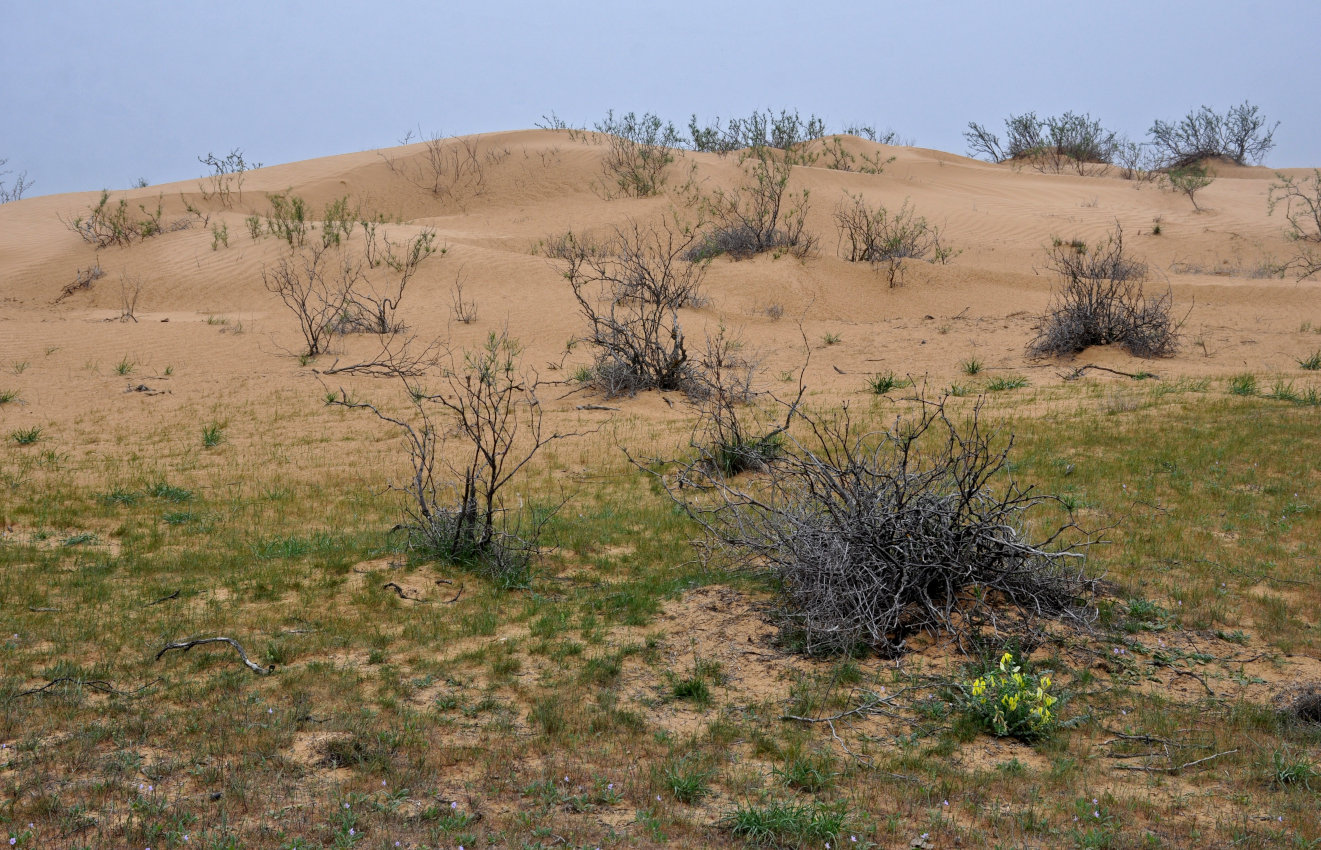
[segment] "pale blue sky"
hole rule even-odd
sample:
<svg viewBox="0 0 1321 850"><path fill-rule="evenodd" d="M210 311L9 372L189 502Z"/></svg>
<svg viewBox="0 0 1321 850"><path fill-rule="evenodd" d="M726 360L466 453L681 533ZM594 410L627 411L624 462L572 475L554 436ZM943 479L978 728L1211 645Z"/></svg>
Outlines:
<svg viewBox="0 0 1321 850"><path fill-rule="evenodd" d="M201 176L197 156L242 148L249 159L271 164L393 145L411 128L454 134L528 128L551 110L573 123L593 123L607 111L654 111L684 127L691 112L708 119L785 106L825 117L833 130L851 121L892 129L918 145L965 153L962 131L971 120L999 129L1008 113L1083 111L1134 138L1142 138L1154 119L1173 120L1205 103L1221 111L1247 98L1280 124L1268 166L1321 166L1321 57L1313 42L1321 22L1319 0L1071 3L1067 2L688 2L625 3L257 2L50 2L4 3L4 48L0 52L0 156L36 183L28 195L129 186L141 176L154 183Z"/></svg>

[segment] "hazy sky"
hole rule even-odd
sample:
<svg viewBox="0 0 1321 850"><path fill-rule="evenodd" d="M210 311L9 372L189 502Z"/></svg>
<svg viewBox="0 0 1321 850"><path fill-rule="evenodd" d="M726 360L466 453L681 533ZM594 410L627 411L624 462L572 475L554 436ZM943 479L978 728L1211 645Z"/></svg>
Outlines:
<svg viewBox="0 0 1321 850"><path fill-rule="evenodd" d="M204 172L196 157L242 147L248 159L271 164L394 145L411 129L452 134L530 128L551 110L572 123L591 124L613 109L656 112L684 127L691 112L706 120L784 106L823 116L833 130L852 121L891 129L920 146L965 153L962 131L971 120L999 129L1008 113L1083 111L1134 138L1142 138L1154 119L1173 120L1205 103L1220 111L1248 99L1280 124L1268 166L1321 166L1321 58L1313 39L1321 24L1319 0L1245 2L1153 0L1104 3L1036 2L712 2L601 3L292 2L75 2L5 2L4 47L0 54L0 156L36 183L29 195L195 178Z"/></svg>

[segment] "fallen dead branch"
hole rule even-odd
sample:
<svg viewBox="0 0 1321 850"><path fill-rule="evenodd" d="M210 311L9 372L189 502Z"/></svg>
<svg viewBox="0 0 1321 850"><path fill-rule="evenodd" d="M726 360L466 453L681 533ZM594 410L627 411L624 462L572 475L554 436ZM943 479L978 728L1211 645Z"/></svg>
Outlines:
<svg viewBox="0 0 1321 850"><path fill-rule="evenodd" d="M175 591L167 595L157 599L146 606L149 607L157 605L161 603L179 598L181 591L176 589Z"/></svg>
<svg viewBox="0 0 1321 850"><path fill-rule="evenodd" d="M1176 773L1186 768L1207 762L1220 757L1233 754L1238 752L1237 748L1232 750L1220 752L1176 766L1166 767L1141 766L1137 765L1115 765L1113 769L1147 772Z"/></svg>
<svg viewBox="0 0 1321 850"><path fill-rule="evenodd" d="M252 661L239 643L231 638L220 636L208 638L196 639L168 644L157 653L154 660L158 660L167 652L173 650L181 650L186 652L195 646L216 643L226 643L233 647L238 653L244 665L258 675L267 675L274 672L275 668L274 664L264 667Z"/></svg>
<svg viewBox="0 0 1321 850"><path fill-rule="evenodd" d="M1059 376L1066 381L1071 381L1079 379L1089 370L1102 371L1126 377L1136 380L1147 379L1159 380L1159 376L1148 372L1132 373L1092 364L1087 364Z"/></svg>
<svg viewBox="0 0 1321 850"><path fill-rule="evenodd" d="M48 692L57 685L66 684L87 688L103 693L113 694L123 696L130 696L146 689L160 680L154 680L132 691L122 691L116 688L110 683L103 680L88 680L71 677L61 677L52 680L45 685L15 694L11 699Z"/></svg>

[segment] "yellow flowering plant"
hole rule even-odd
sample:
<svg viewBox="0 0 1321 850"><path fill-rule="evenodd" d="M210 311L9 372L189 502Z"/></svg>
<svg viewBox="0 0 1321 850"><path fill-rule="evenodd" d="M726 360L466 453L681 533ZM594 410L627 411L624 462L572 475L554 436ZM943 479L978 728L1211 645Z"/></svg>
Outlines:
<svg viewBox="0 0 1321 850"><path fill-rule="evenodd" d="M1052 710L1059 698L1049 693L1053 682L1048 675L1038 676L1025 670L1012 651L1005 651L997 665L982 675L961 684L963 706L987 732L1002 737L1011 737L1026 741L1039 739L1050 734L1057 724L1056 714Z"/></svg>

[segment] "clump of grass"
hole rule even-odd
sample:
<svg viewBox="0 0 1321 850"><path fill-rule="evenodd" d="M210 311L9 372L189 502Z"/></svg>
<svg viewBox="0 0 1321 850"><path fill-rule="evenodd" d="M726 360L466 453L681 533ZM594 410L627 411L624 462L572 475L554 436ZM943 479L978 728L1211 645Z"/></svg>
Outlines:
<svg viewBox="0 0 1321 850"><path fill-rule="evenodd" d="M972 357L961 363L960 367L964 374L971 376L979 374L983 368L983 363L975 357Z"/></svg>
<svg viewBox="0 0 1321 850"><path fill-rule="evenodd" d="M18 391L14 390L0 390L0 406L19 399Z"/></svg>
<svg viewBox="0 0 1321 850"><path fill-rule="evenodd" d="M98 496L98 500L103 504L110 506L128 506L136 503L140 495L135 491L120 488L116 488L106 493L103 493Z"/></svg>
<svg viewBox="0 0 1321 850"><path fill-rule="evenodd" d="M1268 777L1272 784L1278 787L1301 787L1311 790L1311 781L1315 778L1321 778L1321 772L1304 756L1285 749L1272 751L1271 764L1268 769Z"/></svg>
<svg viewBox="0 0 1321 850"><path fill-rule="evenodd" d="M40 441L42 437L42 430L40 426L34 426L24 429L18 429L11 432L9 436L16 443L20 445L31 445Z"/></svg>
<svg viewBox="0 0 1321 850"><path fill-rule="evenodd" d="M169 484L163 481L158 481L149 486L146 491L149 496L167 501L178 503L188 501L193 498L193 492L187 489Z"/></svg>
<svg viewBox="0 0 1321 850"><path fill-rule="evenodd" d="M62 545L66 547L71 547L96 543L98 538L96 534L87 532L71 535L63 540Z"/></svg>
<svg viewBox="0 0 1321 850"><path fill-rule="evenodd" d="M162 521L169 525L174 526L185 525L197 519L199 515L190 511L171 511L162 515Z"/></svg>
<svg viewBox="0 0 1321 850"><path fill-rule="evenodd" d="M1238 374L1230 378L1229 391L1232 395L1243 396L1254 396L1257 392L1257 381L1255 375L1248 373Z"/></svg>
<svg viewBox="0 0 1321 850"><path fill-rule="evenodd" d="M1018 389L1028 386L1029 382L1027 378L1023 376L1006 376L993 378L987 385L987 391L994 392Z"/></svg>
<svg viewBox="0 0 1321 850"><path fill-rule="evenodd" d="M687 756L670 760L660 766L657 778L676 801L686 804L693 804L710 793L711 770L703 766L694 758Z"/></svg>
<svg viewBox="0 0 1321 850"><path fill-rule="evenodd" d="M825 804L814 801L804 803L771 800L760 804L739 805L720 822L733 833L757 844L772 845L820 846L826 842L835 842L842 831L847 817L847 809L845 803Z"/></svg>
<svg viewBox="0 0 1321 850"><path fill-rule="evenodd" d="M1318 350L1306 358L1297 360L1299 367L1305 370L1312 371L1316 371L1321 370L1321 349Z"/></svg>
<svg viewBox="0 0 1321 850"><path fill-rule="evenodd" d="M822 338L823 345L829 347L837 344L841 342L841 338L840 335L833 333L825 333Z"/></svg>
<svg viewBox="0 0 1321 850"><path fill-rule="evenodd" d="M774 775L790 787L810 793L817 793L833 786L837 775L834 771L834 760L827 754L806 754L799 752L787 761L784 766L773 770Z"/></svg>
<svg viewBox="0 0 1321 850"><path fill-rule="evenodd" d="M1288 382L1278 378L1274 383L1269 391L1264 396L1274 400L1298 403L1302 401L1302 397L1294 387L1292 382Z"/></svg>
<svg viewBox="0 0 1321 850"><path fill-rule="evenodd" d="M893 371L889 370L883 373L879 373L867 379L867 387L873 394L884 395L893 390L902 388L912 385L910 380L896 376Z"/></svg>
<svg viewBox="0 0 1321 850"><path fill-rule="evenodd" d="M116 375L125 376L131 374L134 369L136 364L126 356L114 367Z"/></svg>
<svg viewBox="0 0 1321 850"><path fill-rule="evenodd" d="M206 448L213 448L219 445L225 441L224 426L218 423L210 423L202 427L202 445Z"/></svg>

